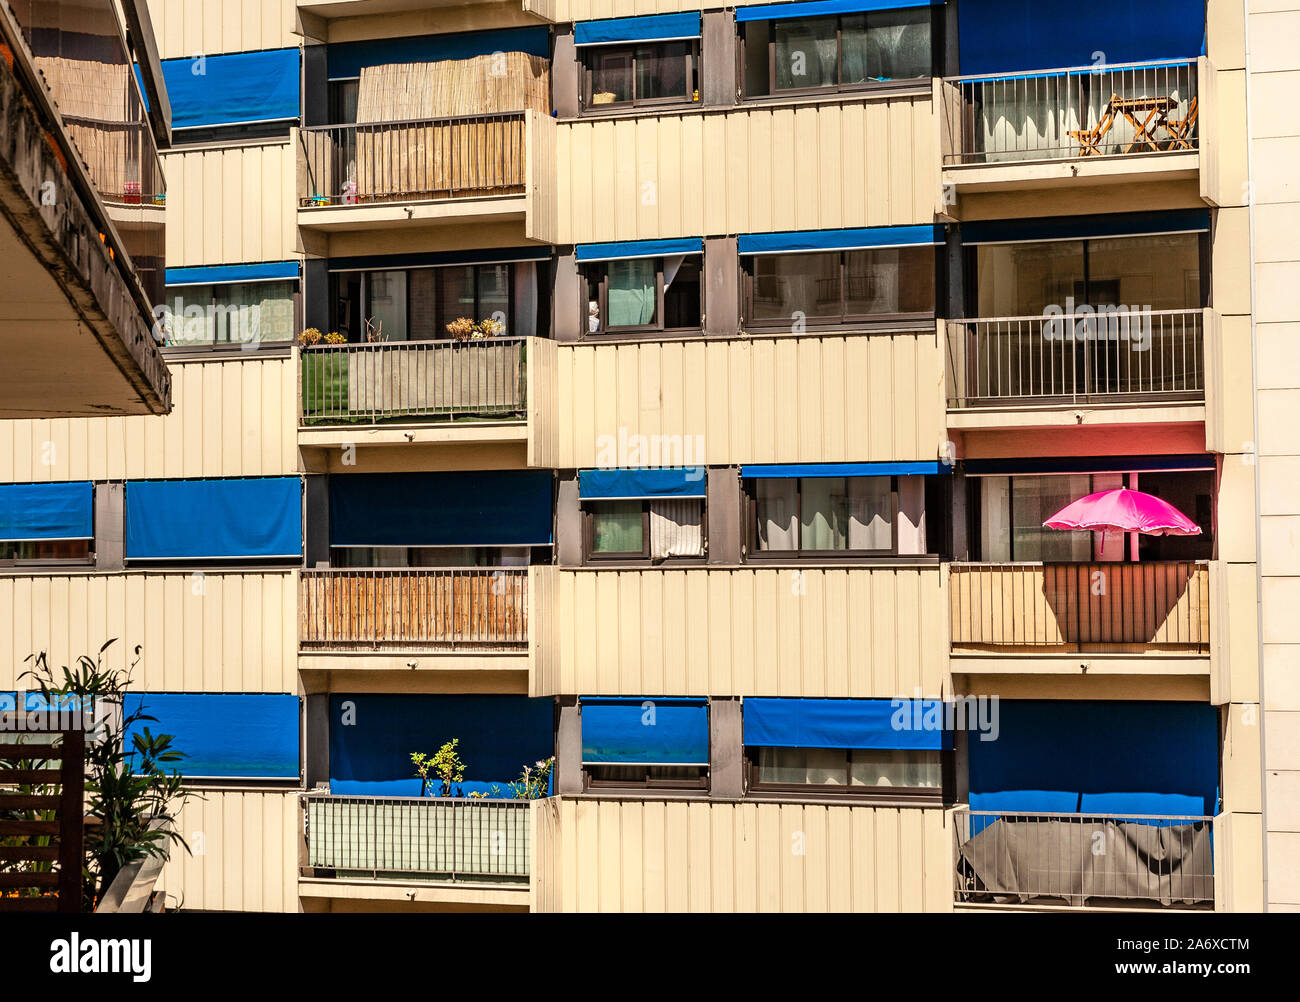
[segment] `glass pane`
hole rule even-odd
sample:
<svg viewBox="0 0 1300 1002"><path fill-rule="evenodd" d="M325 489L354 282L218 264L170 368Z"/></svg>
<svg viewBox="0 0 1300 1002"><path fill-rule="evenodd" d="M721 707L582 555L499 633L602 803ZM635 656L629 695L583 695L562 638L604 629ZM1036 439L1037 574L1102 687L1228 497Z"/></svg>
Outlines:
<svg viewBox="0 0 1300 1002"><path fill-rule="evenodd" d="M610 262L608 273L608 290L607 294L608 310L607 326L611 328L620 327L646 326L655 323L657 300L656 271L656 260L647 258Z"/></svg>
<svg viewBox="0 0 1300 1002"><path fill-rule="evenodd" d="M592 505L593 527L593 552L598 553L631 553L640 554L644 552L644 540L642 510L642 503L638 501L613 501Z"/></svg>
<svg viewBox="0 0 1300 1002"><path fill-rule="evenodd" d="M1055 305L1065 309L1068 296L1080 303L1084 302L1084 245L1082 241L1049 242L978 246L977 251L978 295L978 317L1042 316L1045 306Z"/></svg>
<svg viewBox="0 0 1300 1002"><path fill-rule="evenodd" d="M763 255L753 258L753 319L763 321L795 321L798 313L810 318L831 318L840 316L841 304L840 255L836 253L809 253L807 254Z"/></svg>
<svg viewBox="0 0 1300 1002"><path fill-rule="evenodd" d="M859 83L876 80L904 79L930 76L932 71L931 50L931 14L929 8L843 16L842 21L843 61L843 83Z"/></svg>
<svg viewBox="0 0 1300 1002"><path fill-rule="evenodd" d="M592 91L591 102L593 106L633 100L633 58L630 50L605 50L597 49L592 58Z"/></svg>
<svg viewBox="0 0 1300 1002"><path fill-rule="evenodd" d="M850 753L850 783L854 786L881 787L902 787L938 789L942 786L942 774L941 753L933 751L892 750L855 750Z"/></svg>
<svg viewBox="0 0 1300 1002"><path fill-rule="evenodd" d="M1069 562L1088 562L1092 557L1092 534L1088 532L1072 532L1047 529L1041 524L1071 502L1091 493L1091 478L1087 475L1012 477L1012 559L1020 561ZM1113 546L1122 546L1122 537L1114 537Z"/></svg>
<svg viewBox="0 0 1300 1002"><path fill-rule="evenodd" d="M763 783L845 786L847 777L846 752L838 749L798 748L777 748L765 747L758 750L758 782Z"/></svg>
<svg viewBox="0 0 1300 1002"><path fill-rule="evenodd" d="M701 262L698 256L672 258L665 261L664 271L665 329L685 328L696 329L701 326Z"/></svg>
<svg viewBox="0 0 1300 1002"><path fill-rule="evenodd" d="M290 341L294 332L293 299L294 285L291 281L186 287L171 294L166 302L162 325L167 345L223 344L227 343L248 344Z"/></svg>
<svg viewBox="0 0 1300 1002"><path fill-rule="evenodd" d="M796 525L797 503L797 481L793 479L760 479L755 481L754 492L758 525L757 540L759 550L792 551L798 549L798 539Z"/></svg>
<svg viewBox="0 0 1300 1002"><path fill-rule="evenodd" d="M851 315L918 313L933 313L935 309L934 276L935 272L934 249L929 247L909 247L847 252L846 259L845 313Z"/></svg>
<svg viewBox="0 0 1300 1002"><path fill-rule="evenodd" d="M448 325L459 319L475 321L474 280L474 266L459 266L436 269L437 281L437 307L439 338L446 338L451 336L447 329Z"/></svg>
<svg viewBox="0 0 1300 1002"><path fill-rule="evenodd" d="M1199 239L1197 234L1173 234L1089 241L1088 245L1089 301L1092 306L1114 305L1137 311L1149 307L1154 310L1199 309L1201 304L1199 273Z"/></svg>
<svg viewBox="0 0 1300 1002"><path fill-rule="evenodd" d="M892 484L890 476L874 477L855 477L847 479L844 501L845 515L848 525L848 548L852 550L891 550L893 546L893 505Z"/></svg>
<svg viewBox="0 0 1300 1002"><path fill-rule="evenodd" d="M371 324L370 328L375 339L391 342L408 340L407 307L407 276L405 271L368 272L367 283L369 306L367 318ZM368 335L363 331L363 339Z"/></svg>
<svg viewBox="0 0 1300 1002"><path fill-rule="evenodd" d="M409 303L409 334L411 340L435 340L447 338L446 332L438 326L437 303L436 292L437 278L435 269L414 269L408 273Z"/></svg>
<svg viewBox="0 0 1300 1002"><path fill-rule="evenodd" d="M843 550L848 548L848 504L845 478L801 478L800 483L801 504L800 541L802 550Z"/></svg>
<svg viewBox="0 0 1300 1002"><path fill-rule="evenodd" d="M478 320L493 319L501 325L500 333L507 333L509 328L510 304L510 266L506 264L477 266L478 298Z"/></svg>
<svg viewBox="0 0 1300 1002"><path fill-rule="evenodd" d="M744 94L748 97L769 95L769 44L770 22L760 20L746 23L741 26L744 33Z"/></svg>
<svg viewBox="0 0 1300 1002"><path fill-rule="evenodd" d="M686 57L688 50L688 42L672 42L653 46L645 46L637 49L635 71L637 100L643 100L676 97L689 98L686 68Z"/></svg>
<svg viewBox="0 0 1300 1002"><path fill-rule="evenodd" d="M836 85L837 29L835 16L796 21L790 20L776 21L774 26L776 90L784 90Z"/></svg>

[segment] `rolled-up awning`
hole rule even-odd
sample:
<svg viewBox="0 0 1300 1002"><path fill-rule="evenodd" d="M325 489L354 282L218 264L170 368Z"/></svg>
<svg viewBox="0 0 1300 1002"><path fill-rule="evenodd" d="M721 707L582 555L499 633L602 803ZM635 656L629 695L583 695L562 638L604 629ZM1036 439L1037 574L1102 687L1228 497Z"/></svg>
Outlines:
<svg viewBox="0 0 1300 1002"><path fill-rule="evenodd" d="M123 710L129 716L141 708L156 720L139 721L128 729L125 739L127 749L132 747L133 735L147 727L154 735L172 734L172 748L186 755L175 767L186 779L225 779L298 780L300 773L300 697L282 694L132 694L125 696Z"/></svg>
<svg viewBox="0 0 1300 1002"><path fill-rule="evenodd" d="M299 279L299 263L295 261L281 261L250 264L168 268L165 272L167 286L181 286L227 284L295 280Z"/></svg>
<svg viewBox="0 0 1300 1002"><path fill-rule="evenodd" d="M328 44L326 53L327 75L330 81L357 79L364 68L391 64L424 63L469 59L498 52L521 52L540 57L550 57L550 40L548 28L543 25L477 31L372 39Z"/></svg>
<svg viewBox="0 0 1300 1002"><path fill-rule="evenodd" d="M891 462L824 464L750 464L741 467L741 476L747 478L785 478L884 476L927 475L946 475L952 473L952 465L937 461L922 461L918 462Z"/></svg>
<svg viewBox="0 0 1300 1002"><path fill-rule="evenodd" d="M699 254L703 252L703 238L610 242L576 245L575 256L578 262L604 261L665 256Z"/></svg>
<svg viewBox="0 0 1300 1002"><path fill-rule="evenodd" d="M93 538L93 486L91 482L69 482L65 483L20 484L0 485L0 541L8 542L80 540Z"/></svg>
<svg viewBox="0 0 1300 1002"><path fill-rule="evenodd" d="M736 9L736 22L795 18L805 18L838 14L925 7L942 5L946 0L811 0L804 2L742 6Z"/></svg>
<svg viewBox="0 0 1300 1002"><path fill-rule="evenodd" d="M854 749L917 750L939 750L951 747L952 733L944 729L944 704L939 700L838 699L790 699L749 697L743 701L743 737L746 746Z"/></svg>
<svg viewBox="0 0 1300 1002"><path fill-rule="evenodd" d="M738 236L738 251L741 256L856 250L879 248L936 245L944 242L944 229L942 225L923 224L904 226L746 234Z"/></svg>
<svg viewBox="0 0 1300 1002"><path fill-rule="evenodd" d="M1187 209L1181 210L1078 216L1066 216L968 222L962 225L961 238L964 245L1074 240L1206 232L1211 224L1209 209Z"/></svg>
<svg viewBox="0 0 1300 1002"><path fill-rule="evenodd" d="M699 38L701 31L701 15L697 12L680 13L579 22L574 26L574 44L579 47L659 41L673 41Z"/></svg>
<svg viewBox="0 0 1300 1002"><path fill-rule="evenodd" d="M209 127L298 119L300 112L300 83L299 52L297 48L282 49L165 60L162 66L172 110L173 129Z"/></svg>
<svg viewBox="0 0 1300 1002"><path fill-rule="evenodd" d="M705 766L709 765L709 738L707 700L700 698L683 698L649 697L641 698L583 697L580 702L583 764Z"/></svg>
<svg viewBox="0 0 1300 1002"><path fill-rule="evenodd" d="M126 529L125 556L129 560L224 559L297 559L302 555L302 483L296 476L237 479L127 481L125 488Z"/></svg>
<svg viewBox="0 0 1300 1002"><path fill-rule="evenodd" d="M637 500L651 498L702 498L706 496L706 479L704 467L663 469L604 469L579 471L579 497L583 500Z"/></svg>

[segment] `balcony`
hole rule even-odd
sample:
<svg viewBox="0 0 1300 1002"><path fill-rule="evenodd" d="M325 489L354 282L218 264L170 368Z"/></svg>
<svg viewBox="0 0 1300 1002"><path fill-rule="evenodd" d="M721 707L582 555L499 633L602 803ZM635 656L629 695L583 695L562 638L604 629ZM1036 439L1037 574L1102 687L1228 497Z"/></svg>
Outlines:
<svg viewBox="0 0 1300 1002"><path fill-rule="evenodd" d="M308 794L303 796L304 832L299 890L303 898L330 899L346 898L494 909L528 907L530 862L530 801L521 800L486 800L423 798L384 798Z"/></svg>
<svg viewBox="0 0 1300 1002"><path fill-rule="evenodd" d="M1212 843L1213 818L1201 816L1015 813L964 810L955 812L956 863L953 901L960 907L1084 908L1213 909L1215 904L1214 855Z"/></svg>
<svg viewBox="0 0 1300 1002"><path fill-rule="evenodd" d="M942 133L943 181L964 193L1132 182L1136 180L1195 180L1200 168L1198 63L1187 61L1172 63L1146 63L1104 68L1094 66L997 76L953 77L935 83Z"/></svg>

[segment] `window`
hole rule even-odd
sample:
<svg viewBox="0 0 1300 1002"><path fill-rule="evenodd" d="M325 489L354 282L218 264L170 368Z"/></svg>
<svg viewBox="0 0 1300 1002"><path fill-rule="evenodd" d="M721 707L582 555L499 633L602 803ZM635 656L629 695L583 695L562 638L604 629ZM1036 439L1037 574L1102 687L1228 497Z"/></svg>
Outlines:
<svg viewBox="0 0 1300 1002"><path fill-rule="evenodd" d="M663 42L586 48L584 54L584 108L591 109L689 102L698 100L698 41L669 41Z"/></svg>
<svg viewBox="0 0 1300 1002"><path fill-rule="evenodd" d="M707 790L710 748L707 699L683 697L581 697L579 702L584 788L593 790L617 788Z"/></svg>
<svg viewBox="0 0 1300 1002"><path fill-rule="evenodd" d="M810 91L852 88L886 81L925 78L934 74L932 37L935 23L931 7L804 18L746 21L742 27L745 96L749 98Z"/></svg>
<svg viewBox="0 0 1300 1002"><path fill-rule="evenodd" d="M171 287L160 310L160 324L166 346L218 346L236 344L283 343L292 341L295 331L295 301L297 294L296 281L272 281Z"/></svg>
<svg viewBox="0 0 1300 1002"><path fill-rule="evenodd" d="M856 555L896 553L897 486L893 477L882 476L857 477L808 477L754 478L746 481L752 555Z"/></svg>
<svg viewBox="0 0 1300 1002"><path fill-rule="evenodd" d="M62 540L60 541L24 541L20 542L6 541L0 542L0 566L31 564L64 563L89 563L92 558L91 540Z"/></svg>
<svg viewBox="0 0 1300 1002"><path fill-rule="evenodd" d="M588 334L611 334L674 330L697 331L702 327L702 261L698 255L675 255L670 257L636 258L595 263L586 266Z"/></svg>
<svg viewBox="0 0 1300 1002"><path fill-rule="evenodd" d="M90 481L0 485L0 566L32 564L86 564L92 559L95 530L94 505L95 487Z"/></svg>
<svg viewBox="0 0 1300 1002"><path fill-rule="evenodd" d="M677 558L702 558L706 553L703 501L697 498L606 500L584 501L586 548L588 559L650 560L656 562Z"/></svg>
<svg viewBox="0 0 1300 1002"><path fill-rule="evenodd" d="M584 770L584 786L589 790L641 788L671 790L708 790L708 768L701 766L587 765Z"/></svg>
<svg viewBox="0 0 1300 1002"><path fill-rule="evenodd" d="M902 317L926 318L935 316L936 256L933 245L844 251L754 255L748 259L746 320L753 325L789 325L800 317L814 322L837 323L891 319Z"/></svg>
<svg viewBox="0 0 1300 1002"><path fill-rule="evenodd" d="M927 749L855 749L780 747L755 747L747 749L750 789L754 791L830 793L853 796L916 796L939 799L944 795L944 752Z"/></svg>

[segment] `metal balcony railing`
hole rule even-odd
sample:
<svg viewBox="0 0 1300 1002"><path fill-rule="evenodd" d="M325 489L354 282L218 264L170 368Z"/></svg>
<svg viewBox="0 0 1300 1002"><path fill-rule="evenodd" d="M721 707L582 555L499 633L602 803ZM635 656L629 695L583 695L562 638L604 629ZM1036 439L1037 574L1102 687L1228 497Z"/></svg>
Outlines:
<svg viewBox="0 0 1300 1002"><path fill-rule="evenodd" d="M500 336L475 340L413 341L304 347L301 354L301 416L303 425L372 424L397 420L430 422L473 420L522 421L526 418L526 338Z"/></svg>
<svg viewBox="0 0 1300 1002"><path fill-rule="evenodd" d="M1044 905L1084 907L1133 906L1210 909L1214 906L1213 819L1207 816L1018 813L964 810L956 812L955 902L961 904Z"/></svg>
<svg viewBox="0 0 1300 1002"><path fill-rule="evenodd" d="M999 76L955 77L944 80L947 148L943 151L945 164L994 163L1189 151L1198 148L1197 63L1189 61L1044 70Z"/></svg>
<svg viewBox="0 0 1300 1002"><path fill-rule="evenodd" d="M524 193L526 181L525 166L526 127L523 112L305 128L299 131L299 202L300 206L357 205Z"/></svg>
<svg viewBox="0 0 1300 1002"><path fill-rule="evenodd" d="M529 873L530 828L529 801L425 798L384 798L306 794L302 798L305 811L306 852L305 865L313 869L333 871L333 876L375 878L420 876L432 879L526 883Z"/></svg>
<svg viewBox="0 0 1300 1002"><path fill-rule="evenodd" d="M1203 400L1205 383L1203 311L1199 310L1112 310L1102 306L1098 312L948 321L947 332L950 385L948 405L952 408L1016 403L1095 402L1110 400Z"/></svg>
<svg viewBox="0 0 1300 1002"><path fill-rule="evenodd" d="M300 581L300 642L303 649L335 650L522 650L527 648L527 568L459 568L421 570L345 569L303 570Z"/></svg>

